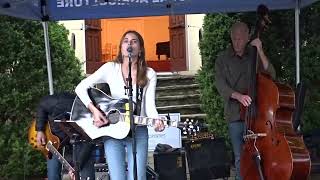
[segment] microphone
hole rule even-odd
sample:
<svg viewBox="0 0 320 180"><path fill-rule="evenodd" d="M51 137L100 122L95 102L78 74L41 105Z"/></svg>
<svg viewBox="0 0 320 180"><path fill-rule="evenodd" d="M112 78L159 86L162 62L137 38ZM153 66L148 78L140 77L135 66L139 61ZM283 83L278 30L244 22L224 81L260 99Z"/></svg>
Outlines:
<svg viewBox="0 0 320 180"><path fill-rule="evenodd" d="M130 53L132 53L133 49L131 45L130 44L127 48L127 52Z"/></svg>

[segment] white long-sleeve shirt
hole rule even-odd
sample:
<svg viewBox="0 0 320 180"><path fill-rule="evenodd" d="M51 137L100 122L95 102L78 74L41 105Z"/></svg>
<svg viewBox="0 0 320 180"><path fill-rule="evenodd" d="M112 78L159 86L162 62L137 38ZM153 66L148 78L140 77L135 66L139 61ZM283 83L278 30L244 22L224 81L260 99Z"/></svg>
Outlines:
<svg viewBox="0 0 320 180"><path fill-rule="evenodd" d="M122 98L128 98L125 92L125 88L124 88L126 84L123 79L121 68L121 64L112 62L108 62L103 65L95 72L80 82L77 86L75 90L76 94L80 99L87 107L92 102L89 97L87 90L89 87L93 87L95 84L102 83L108 83L109 85L112 97L117 99ZM143 90L143 95L141 105L141 116L146 116L152 118L158 118L158 113L156 109L155 100L155 94L157 79L156 72L151 68L147 68L147 74L148 82L145 86ZM134 83L133 88L133 100L136 101L136 86Z"/></svg>

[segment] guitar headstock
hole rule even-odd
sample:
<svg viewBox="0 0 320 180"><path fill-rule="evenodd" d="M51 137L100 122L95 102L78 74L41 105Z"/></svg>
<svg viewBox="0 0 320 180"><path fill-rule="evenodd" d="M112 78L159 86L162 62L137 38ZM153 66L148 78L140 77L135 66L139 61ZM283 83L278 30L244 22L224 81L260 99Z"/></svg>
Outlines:
<svg viewBox="0 0 320 180"><path fill-rule="evenodd" d="M182 130L183 135L190 136L197 136L198 133L202 131L202 130L206 128L206 125L205 124L198 121L199 120L189 119L187 118L185 121L180 123L180 126L182 126L181 130Z"/></svg>

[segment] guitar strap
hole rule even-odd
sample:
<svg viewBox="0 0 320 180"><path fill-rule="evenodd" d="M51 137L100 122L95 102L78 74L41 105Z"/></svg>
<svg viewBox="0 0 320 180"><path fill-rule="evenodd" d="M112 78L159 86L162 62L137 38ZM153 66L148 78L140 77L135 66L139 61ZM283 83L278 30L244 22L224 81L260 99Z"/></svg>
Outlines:
<svg viewBox="0 0 320 180"><path fill-rule="evenodd" d="M138 85L138 82L136 85L136 103L135 114L139 116L140 116L141 112L141 105L143 94L143 88Z"/></svg>

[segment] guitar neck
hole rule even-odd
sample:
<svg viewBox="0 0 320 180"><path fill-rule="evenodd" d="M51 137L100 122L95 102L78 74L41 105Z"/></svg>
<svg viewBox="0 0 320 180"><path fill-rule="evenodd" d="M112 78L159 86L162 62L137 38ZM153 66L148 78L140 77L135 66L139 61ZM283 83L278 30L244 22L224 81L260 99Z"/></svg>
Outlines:
<svg viewBox="0 0 320 180"><path fill-rule="evenodd" d="M145 125L152 126L155 124L155 119L153 118L144 117L140 116L134 116L134 120L135 124L141 125Z"/></svg>
<svg viewBox="0 0 320 180"><path fill-rule="evenodd" d="M134 120L135 124L141 125L154 126L155 122L156 122L157 118L153 118L138 116L134 116ZM169 127L169 126L172 127L179 127L178 122L174 121L167 120L163 120L164 126ZM129 119L129 116L128 117Z"/></svg>
<svg viewBox="0 0 320 180"><path fill-rule="evenodd" d="M52 153L53 154L57 156L59 161L60 161L61 164L67 168L65 169L72 170L74 172L75 170L74 169L68 162L59 152L54 146L53 146L51 141L48 141L47 146L46 144L46 149Z"/></svg>

